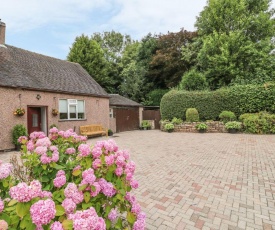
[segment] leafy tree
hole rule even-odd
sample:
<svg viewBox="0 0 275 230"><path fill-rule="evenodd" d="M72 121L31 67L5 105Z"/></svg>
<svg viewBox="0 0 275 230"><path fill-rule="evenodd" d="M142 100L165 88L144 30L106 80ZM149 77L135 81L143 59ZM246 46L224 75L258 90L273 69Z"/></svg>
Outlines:
<svg viewBox="0 0 275 230"><path fill-rule="evenodd" d="M165 94L170 90L168 89L155 89L151 91L146 95L146 99L143 103L144 105L151 106L160 106L160 102L164 94Z"/></svg>
<svg viewBox="0 0 275 230"><path fill-rule="evenodd" d="M196 32L189 32L185 30L181 29L179 32L175 33L167 32L169 33L164 35L160 34L157 38L157 42L156 51L152 58L151 62L149 64L149 72L148 74L155 86L165 89L176 86L180 81L183 73L190 69L191 65L188 61L182 61L181 47L186 45L192 41L196 36Z"/></svg>
<svg viewBox="0 0 275 230"><path fill-rule="evenodd" d="M184 74L182 80L179 85L179 89L184 90L192 91L195 90L203 90L207 89L207 84L205 76L200 72L194 69L192 69Z"/></svg>
<svg viewBox="0 0 275 230"><path fill-rule="evenodd" d="M198 33L201 39L201 48L197 57L197 68L204 72L211 89L217 88L234 83L240 83L244 84L253 82L257 83L275 79L274 64L274 56L271 51L275 48L272 41L275 31L275 21L273 18L274 10L269 8L272 0L209 0L207 5L197 19L196 25L198 29Z"/></svg>
<svg viewBox="0 0 275 230"><path fill-rule="evenodd" d="M67 58L68 61L79 63L101 86L107 90L108 90L112 83L108 77L106 69L107 64L103 51L97 42L93 40L89 39L89 37L83 34L80 36L76 37L75 42L73 43Z"/></svg>

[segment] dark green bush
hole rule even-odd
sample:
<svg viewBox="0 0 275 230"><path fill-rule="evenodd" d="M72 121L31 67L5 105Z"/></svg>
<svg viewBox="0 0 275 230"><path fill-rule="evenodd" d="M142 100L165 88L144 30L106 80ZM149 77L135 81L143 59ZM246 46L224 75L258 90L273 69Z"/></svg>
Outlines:
<svg viewBox="0 0 275 230"><path fill-rule="evenodd" d="M186 111L186 121L189 122L198 122L199 120L199 114L196 108L188 108Z"/></svg>
<svg viewBox="0 0 275 230"><path fill-rule="evenodd" d="M275 133L275 116L274 114L270 114L266 112L262 112L258 113L246 114L245 118L243 118L244 131L248 133L262 134L266 134Z"/></svg>
<svg viewBox="0 0 275 230"><path fill-rule="evenodd" d="M26 136L28 135L27 130L25 126L21 124L18 124L14 126L12 130L12 143L16 145L21 144L18 142L18 138L21 136Z"/></svg>
<svg viewBox="0 0 275 230"><path fill-rule="evenodd" d="M167 119L171 120L174 116L185 120L185 115L187 108L195 107L198 110L201 120L218 120L219 114L225 110L234 112L237 117L245 113L255 113L266 110L271 113L275 113L275 84L263 85L239 85L221 89L214 91L179 91L173 90L164 95L161 101L160 107L162 119Z"/></svg>
<svg viewBox="0 0 275 230"><path fill-rule="evenodd" d="M183 75L182 79L179 85L179 89L184 90L190 90L188 91L197 90L202 90L207 89L207 82L205 76L200 72L196 70L193 69Z"/></svg>
<svg viewBox="0 0 275 230"><path fill-rule="evenodd" d="M156 89L154 90L153 90L146 95L146 99L143 104L147 106L159 106L160 104L160 102L164 94L165 94L170 90L166 89Z"/></svg>
<svg viewBox="0 0 275 230"><path fill-rule="evenodd" d="M219 116L220 120L225 123L230 121L234 121L236 120L236 116L235 116L234 112L228 111L222 111Z"/></svg>

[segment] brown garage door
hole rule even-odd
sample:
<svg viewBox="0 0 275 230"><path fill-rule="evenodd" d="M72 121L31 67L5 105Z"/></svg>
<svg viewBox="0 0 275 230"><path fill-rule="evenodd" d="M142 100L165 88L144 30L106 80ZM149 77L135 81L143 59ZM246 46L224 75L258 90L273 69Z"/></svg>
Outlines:
<svg viewBox="0 0 275 230"><path fill-rule="evenodd" d="M143 120L154 120L155 122L155 129L160 129L160 123L159 123L161 119L160 110L144 110L143 113Z"/></svg>
<svg viewBox="0 0 275 230"><path fill-rule="evenodd" d="M116 121L116 131L118 132L134 130L139 129L139 109L137 108L116 108L114 110Z"/></svg>

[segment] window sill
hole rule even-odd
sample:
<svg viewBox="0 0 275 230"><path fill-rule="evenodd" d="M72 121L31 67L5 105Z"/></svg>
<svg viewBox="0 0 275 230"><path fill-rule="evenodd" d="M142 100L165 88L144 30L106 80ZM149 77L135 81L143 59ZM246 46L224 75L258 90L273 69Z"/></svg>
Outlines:
<svg viewBox="0 0 275 230"><path fill-rule="evenodd" d="M59 119L58 122L65 122L78 121L87 121L87 119Z"/></svg>

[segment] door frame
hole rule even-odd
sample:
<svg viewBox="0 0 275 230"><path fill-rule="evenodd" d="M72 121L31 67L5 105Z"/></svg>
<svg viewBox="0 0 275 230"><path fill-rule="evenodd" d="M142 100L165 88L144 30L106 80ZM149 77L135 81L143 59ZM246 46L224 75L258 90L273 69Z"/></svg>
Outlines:
<svg viewBox="0 0 275 230"><path fill-rule="evenodd" d="M40 114L41 116L41 128L40 126L41 131L45 133L47 136L48 134L48 106L34 105L27 105L27 110L28 112L28 108L40 108L41 110ZM29 125L28 123L29 119L29 115L27 112L27 126L29 130Z"/></svg>

